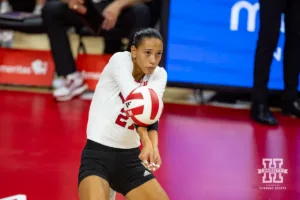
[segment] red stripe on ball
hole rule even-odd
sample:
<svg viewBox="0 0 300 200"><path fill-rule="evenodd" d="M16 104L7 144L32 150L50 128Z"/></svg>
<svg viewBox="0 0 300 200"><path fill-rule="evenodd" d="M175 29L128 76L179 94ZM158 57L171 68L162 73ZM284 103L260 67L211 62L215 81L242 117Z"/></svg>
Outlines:
<svg viewBox="0 0 300 200"><path fill-rule="evenodd" d="M139 115L143 114L144 110L144 105L140 106L139 106L126 111L126 113L128 117L132 117L134 115Z"/></svg>
<svg viewBox="0 0 300 200"><path fill-rule="evenodd" d="M137 99L141 99L142 101L143 97L142 93L131 93L131 95L130 93L126 99L126 101L127 101L135 99L136 100Z"/></svg>
<svg viewBox="0 0 300 200"><path fill-rule="evenodd" d="M158 114L159 108L159 98L156 93L153 89L149 88L149 90L151 98L152 106L150 119L153 120L156 116Z"/></svg>

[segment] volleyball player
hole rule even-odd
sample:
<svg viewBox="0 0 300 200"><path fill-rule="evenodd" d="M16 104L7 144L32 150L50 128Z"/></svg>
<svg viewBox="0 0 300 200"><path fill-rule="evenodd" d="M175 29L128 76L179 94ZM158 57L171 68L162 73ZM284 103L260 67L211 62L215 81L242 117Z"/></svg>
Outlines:
<svg viewBox="0 0 300 200"><path fill-rule="evenodd" d="M163 52L163 44L161 35L157 30L150 28L137 31L133 36L130 47L130 51L120 52L113 55L103 71L100 79L96 87L90 108L87 130L87 143L83 150L81 158L81 164L79 172L79 192L80 200L86 200L99 199L108 200L110 188L124 195L129 200L169 200L167 194L155 178L152 172L160 167L161 161L158 146L158 122L148 127L138 127L130 123L123 109L123 102L131 91L137 87L142 85L146 85L156 91L161 99L166 88L167 74L165 70L158 66ZM143 148L139 149L141 141Z"/></svg>

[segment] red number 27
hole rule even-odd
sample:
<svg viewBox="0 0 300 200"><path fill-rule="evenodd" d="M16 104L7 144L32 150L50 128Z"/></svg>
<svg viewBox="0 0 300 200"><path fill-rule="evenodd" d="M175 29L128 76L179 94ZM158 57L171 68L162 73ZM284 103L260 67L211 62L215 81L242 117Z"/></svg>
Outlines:
<svg viewBox="0 0 300 200"><path fill-rule="evenodd" d="M115 122L115 123L124 128L126 127L128 118L126 114L125 113L124 109L123 107L120 111L120 113L117 118ZM134 124L131 124L128 128L128 129L133 130L134 130ZM119 95L122 101L123 104L125 101L121 93Z"/></svg>

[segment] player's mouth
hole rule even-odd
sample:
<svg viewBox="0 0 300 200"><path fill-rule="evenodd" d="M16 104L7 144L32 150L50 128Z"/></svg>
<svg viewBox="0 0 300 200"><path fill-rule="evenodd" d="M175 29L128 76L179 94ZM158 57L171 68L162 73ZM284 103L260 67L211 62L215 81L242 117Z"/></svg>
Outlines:
<svg viewBox="0 0 300 200"><path fill-rule="evenodd" d="M154 65L153 67L149 66L145 68L149 69L147 70L154 70L155 69Z"/></svg>

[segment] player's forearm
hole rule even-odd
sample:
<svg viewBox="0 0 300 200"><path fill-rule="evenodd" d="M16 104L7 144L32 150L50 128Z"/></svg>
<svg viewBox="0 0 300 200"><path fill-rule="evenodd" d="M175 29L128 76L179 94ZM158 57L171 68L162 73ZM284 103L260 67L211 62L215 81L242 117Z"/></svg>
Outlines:
<svg viewBox="0 0 300 200"><path fill-rule="evenodd" d="M150 145L152 144L148 134L147 128L143 127L138 127L137 132L139 134L141 141L144 146L146 145Z"/></svg>
<svg viewBox="0 0 300 200"><path fill-rule="evenodd" d="M138 3L144 3L152 1L150 0L114 0L119 3L122 9L126 8L127 7L131 6Z"/></svg>
<svg viewBox="0 0 300 200"><path fill-rule="evenodd" d="M158 132L155 130L150 130L148 133L150 140L153 146L153 148L158 148Z"/></svg>

